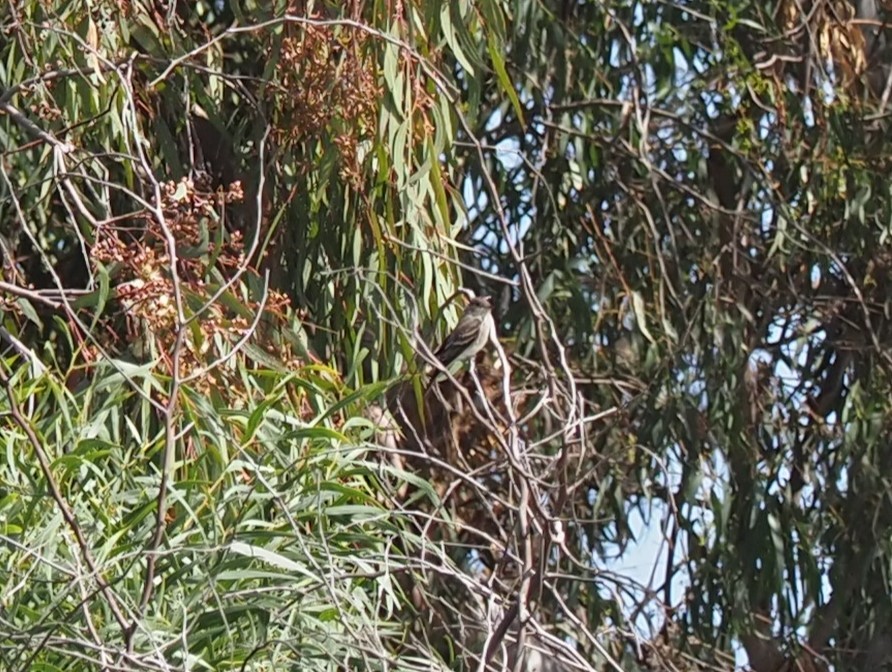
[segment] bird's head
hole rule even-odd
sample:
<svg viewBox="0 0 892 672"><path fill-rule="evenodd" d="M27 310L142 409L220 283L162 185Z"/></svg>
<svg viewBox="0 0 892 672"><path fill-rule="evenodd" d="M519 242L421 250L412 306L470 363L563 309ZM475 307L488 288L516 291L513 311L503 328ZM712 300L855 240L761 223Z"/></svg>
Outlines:
<svg viewBox="0 0 892 672"><path fill-rule="evenodd" d="M470 300L469 308L474 308L477 310L484 310L488 311L492 309L491 300L490 296L476 296Z"/></svg>

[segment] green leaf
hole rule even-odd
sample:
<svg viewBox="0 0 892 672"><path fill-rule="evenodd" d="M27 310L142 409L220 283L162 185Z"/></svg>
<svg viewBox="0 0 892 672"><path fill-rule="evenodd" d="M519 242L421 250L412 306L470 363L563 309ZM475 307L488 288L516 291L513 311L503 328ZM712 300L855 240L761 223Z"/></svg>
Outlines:
<svg viewBox="0 0 892 672"><path fill-rule="evenodd" d="M446 2L441 5L440 15L440 19L443 35L449 47L464 70L469 78L473 80L477 77L477 70L471 62L461 47L459 37L457 33L465 30L463 25L453 22L453 11L454 7L453 3Z"/></svg>
<svg viewBox="0 0 892 672"><path fill-rule="evenodd" d="M644 337L652 344L656 344L655 339L648 329L646 312L644 300L639 292L633 291L631 295L631 299L633 310L636 320L636 325Z"/></svg>
<svg viewBox="0 0 892 672"><path fill-rule="evenodd" d="M15 302L19 309L25 317L39 328L43 329L43 325L36 311L30 301L22 297L17 297Z"/></svg>
<svg viewBox="0 0 892 672"><path fill-rule="evenodd" d="M269 564L273 566L311 579L315 578L313 574L303 565L277 552L238 541L233 541L228 547L229 551Z"/></svg>
<svg viewBox="0 0 892 672"><path fill-rule="evenodd" d="M521 127L526 127L524 111L506 69L504 59L500 51L500 45L496 43L495 38L490 36L487 44L489 54L503 92L507 95L515 112L516 116Z"/></svg>

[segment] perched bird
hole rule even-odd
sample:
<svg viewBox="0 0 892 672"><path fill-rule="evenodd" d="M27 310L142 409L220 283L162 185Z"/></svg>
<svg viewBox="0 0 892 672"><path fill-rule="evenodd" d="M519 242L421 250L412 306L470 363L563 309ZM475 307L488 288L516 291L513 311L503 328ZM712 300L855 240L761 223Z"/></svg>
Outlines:
<svg viewBox="0 0 892 672"><path fill-rule="evenodd" d="M472 360L485 345L494 331L495 327L491 311L492 307L488 296L481 296L471 299L455 328L449 334L434 354L444 367L449 368L452 363L468 360Z"/></svg>

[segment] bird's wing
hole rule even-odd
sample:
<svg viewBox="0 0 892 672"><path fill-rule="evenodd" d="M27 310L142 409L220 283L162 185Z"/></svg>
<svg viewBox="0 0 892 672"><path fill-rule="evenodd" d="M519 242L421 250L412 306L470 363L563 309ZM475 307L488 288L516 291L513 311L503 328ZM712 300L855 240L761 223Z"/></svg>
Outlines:
<svg viewBox="0 0 892 672"><path fill-rule="evenodd" d="M454 344L457 340L457 331L453 330L448 334L446 338L440 346L435 352L434 355L439 361L443 362L442 355L453 347Z"/></svg>

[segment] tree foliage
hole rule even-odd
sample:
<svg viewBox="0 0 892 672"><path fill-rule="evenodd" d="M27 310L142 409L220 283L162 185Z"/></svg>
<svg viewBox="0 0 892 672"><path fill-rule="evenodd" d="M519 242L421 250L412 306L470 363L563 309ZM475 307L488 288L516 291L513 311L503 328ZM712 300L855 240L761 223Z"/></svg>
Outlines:
<svg viewBox="0 0 892 672"><path fill-rule="evenodd" d="M0 479L0 663L9 670L44 669L732 669L742 655L754 670L880 669L890 661L888 423L890 408L888 111L891 83L884 15L874 2L572 2L541 0L318 2L18 2L5 8L0 64L0 206L3 459ZM460 311L460 285L494 296L500 337L471 370L431 382L426 361ZM653 564L649 580L619 569L637 560ZM638 542L656 534L661 551L649 558Z"/></svg>

